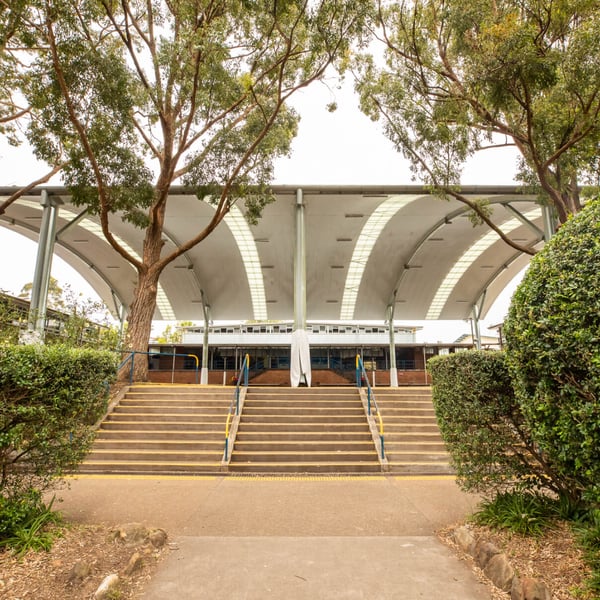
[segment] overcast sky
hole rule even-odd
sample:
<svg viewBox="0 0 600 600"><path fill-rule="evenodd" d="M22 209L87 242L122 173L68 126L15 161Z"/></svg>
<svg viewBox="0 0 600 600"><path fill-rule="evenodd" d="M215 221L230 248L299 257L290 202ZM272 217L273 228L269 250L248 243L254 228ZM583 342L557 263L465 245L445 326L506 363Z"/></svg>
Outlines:
<svg viewBox="0 0 600 600"><path fill-rule="evenodd" d="M315 85L299 93L293 103L302 115L298 137L293 141L291 157L279 160L276 165L274 183L290 185L378 185L413 184L407 163L381 132L381 125L371 121L359 111L350 85L346 84L343 90L332 90L322 85ZM24 284L32 281L36 255L36 245L12 231L0 226L0 243L4 257L0 264L0 289L17 294ZM462 183L466 185L482 184L505 185L514 183L516 154L505 149L484 152L469 163L463 172ZM0 141L0 185L8 186L28 183L36 175L44 172L45 167L36 162L29 148L10 148ZM452 341L462 333L470 333L469 323L462 322L428 324L419 338L423 341ZM96 297L91 287L63 261L54 257L52 275L62 283L67 283L87 297ZM512 290L512 286L489 313L484 323L491 326L502 321ZM328 112L326 104L337 101L338 109L332 113Z"/></svg>

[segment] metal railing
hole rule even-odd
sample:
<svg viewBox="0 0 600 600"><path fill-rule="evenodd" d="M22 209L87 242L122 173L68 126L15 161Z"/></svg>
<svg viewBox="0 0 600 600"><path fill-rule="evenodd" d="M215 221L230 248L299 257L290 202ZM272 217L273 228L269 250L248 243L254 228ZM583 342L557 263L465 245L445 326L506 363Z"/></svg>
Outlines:
<svg viewBox="0 0 600 600"><path fill-rule="evenodd" d="M371 406L373 404L375 413L378 419L379 427L379 433L381 453L381 459L385 459L384 429L383 422L376 400L367 376L361 356L357 353L356 358L356 384L359 389L365 384L367 388L367 412L369 417L373 416Z"/></svg>
<svg viewBox="0 0 600 600"><path fill-rule="evenodd" d="M227 416L225 430L225 443L223 460L226 462L229 456L229 447L230 427L231 421L234 416L239 416L240 408L240 386L243 385L246 389L248 386L250 359L249 354L246 354L238 376L236 386Z"/></svg>
<svg viewBox="0 0 600 600"><path fill-rule="evenodd" d="M175 361L175 357L190 357L195 359L195 383L199 383L199 360L197 356L193 354L181 354L165 353L151 352L129 351L120 351L124 353L128 352L129 355L121 362L116 371L119 372L126 366L129 361L131 361L129 376L129 383L132 384L133 382L134 358L136 354L151 356L166 356L173 357L173 362L171 370L172 377L171 378L171 383L174 383Z"/></svg>

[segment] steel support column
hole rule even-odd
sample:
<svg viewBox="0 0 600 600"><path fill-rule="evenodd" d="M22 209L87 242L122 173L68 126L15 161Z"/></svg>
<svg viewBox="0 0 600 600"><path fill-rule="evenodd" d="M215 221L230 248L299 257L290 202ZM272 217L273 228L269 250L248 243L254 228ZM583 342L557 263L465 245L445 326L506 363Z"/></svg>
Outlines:
<svg viewBox="0 0 600 600"><path fill-rule="evenodd" d="M296 191L296 203L295 207L296 215L296 232L294 262L294 330L302 329L306 329L306 258L305 235L305 220L303 198L303 192L301 188Z"/></svg>
<svg viewBox="0 0 600 600"><path fill-rule="evenodd" d="M472 331L473 341L475 345L476 349L480 350L482 346L481 341L481 337L480 322L479 318L480 312L479 305L475 304L472 308Z"/></svg>
<svg viewBox="0 0 600 600"><path fill-rule="evenodd" d="M46 190L42 190L40 202L43 210L39 236L36 263L31 295L28 330L38 341L43 341L45 334L45 325L47 306L47 301L57 225L58 207L63 201L56 197L50 197Z"/></svg>
<svg viewBox="0 0 600 600"><path fill-rule="evenodd" d="M390 356L390 387L398 387L398 377L396 361L395 344L394 317L394 304L390 304L388 307L388 320L389 334Z"/></svg>
<svg viewBox="0 0 600 600"><path fill-rule="evenodd" d="M551 239L555 232L557 223L553 207L546 205L542 205L542 211L544 234L544 241L547 242Z"/></svg>
<svg viewBox="0 0 600 600"><path fill-rule="evenodd" d="M210 306L204 302L204 295L202 292L204 321L203 345L202 354L202 362L200 382L202 384L208 384L209 358L209 337L210 315Z"/></svg>

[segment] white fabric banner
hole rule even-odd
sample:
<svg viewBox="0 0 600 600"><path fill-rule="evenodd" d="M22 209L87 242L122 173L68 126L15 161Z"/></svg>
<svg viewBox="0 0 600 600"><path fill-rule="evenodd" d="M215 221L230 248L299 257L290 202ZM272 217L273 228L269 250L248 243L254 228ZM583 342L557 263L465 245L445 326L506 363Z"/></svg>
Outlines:
<svg viewBox="0 0 600 600"><path fill-rule="evenodd" d="M301 382L305 380L307 386L311 387L311 364L309 342L307 332L303 329L297 329L292 334L291 350L290 371L291 387L298 387Z"/></svg>

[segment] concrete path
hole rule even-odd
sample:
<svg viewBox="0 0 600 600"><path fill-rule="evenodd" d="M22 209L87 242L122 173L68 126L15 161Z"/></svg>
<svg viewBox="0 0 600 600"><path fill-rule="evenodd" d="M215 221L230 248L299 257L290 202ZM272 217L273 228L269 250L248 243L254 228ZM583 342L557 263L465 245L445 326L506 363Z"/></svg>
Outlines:
<svg viewBox="0 0 600 600"><path fill-rule="evenodd" d="M477 499L458 490L452 478L408 478L376 476L355 478L294 478L222 477L188 478L83 477L73 480L70 489L61 492L61 511L73 522L119 524L138 521L167 530L174 548L160 566L142 597L147 600L252 599L276 598L281 600L378 599L489 600L490 594L466 565L435 538L434 531L462 519L474 509Z"/></svg>

